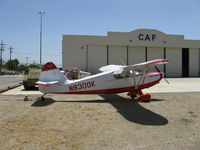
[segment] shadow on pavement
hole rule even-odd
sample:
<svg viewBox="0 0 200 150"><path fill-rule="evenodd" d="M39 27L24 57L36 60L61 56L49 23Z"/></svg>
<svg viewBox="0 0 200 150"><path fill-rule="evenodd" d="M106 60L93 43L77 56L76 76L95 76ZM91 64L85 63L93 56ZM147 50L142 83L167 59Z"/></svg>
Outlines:
<svg viewBox="0 0 200 150"><path fill-rule="evenodd" d="M99 95L105 100L77 100L79 101L73 100L64 100L56 101L50 98L45 98L45 101L41 101L39 97L31 106L36 107L42 107L50 105L56 102L75 103L110 103L117 111L117 112L127 120L138 124L147 125L164 125L168 124L168 120L162 116L145 108L142 106L137 102L133 100L127 99L118 95L112 95ZM163 100L157 99L153 99L150 101L161 101Z"/></svg>

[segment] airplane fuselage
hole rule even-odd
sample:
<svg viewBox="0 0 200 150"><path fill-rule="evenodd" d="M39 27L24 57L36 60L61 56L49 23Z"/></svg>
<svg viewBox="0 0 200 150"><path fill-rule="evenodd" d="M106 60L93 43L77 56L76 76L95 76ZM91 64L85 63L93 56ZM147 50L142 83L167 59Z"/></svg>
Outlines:
<svg viewBox="0 0 200 150"><path fill-rule="evenodd" d="M107 71L109 72L104 72L91 76L85 78L72 81L70 80L63 82L65 83L60 83L53 85L50 87L43 86L39 85L39 90L44 93L47 94L51 93L58 94L106 94L128 92L134 89L134 87L138 85L139 87L137 88L142 89L147 88L152 86L158 83L162 78L162 73L160 72L152 72L146 73L143 77L141 73L135 76L135 83L132 75L128 76L124 78L115 78L113 75L113 71Z"/></svg>

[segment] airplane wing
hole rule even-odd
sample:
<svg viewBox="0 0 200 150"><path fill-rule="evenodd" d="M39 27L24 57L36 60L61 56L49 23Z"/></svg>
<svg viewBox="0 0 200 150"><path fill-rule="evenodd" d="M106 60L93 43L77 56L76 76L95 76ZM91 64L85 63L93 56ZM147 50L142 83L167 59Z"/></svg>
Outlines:
<svg viewBox="0 0 200 150"><path fill-rule="evenodd" d="M167 59L155 59L157 60L153 60L142 63L132 65L128 66L123 66L119 69L114 71L113 76L116 78L122 78L132 76L133 78L133 82L135 86L135 91L138 88L142 80L143 79L148 67L153 65L160 64L166 64L170 61ZM137 84L136 83L136 76L137 74L136 69L141 68L144 67L144 69L143 74L142 72L139 80Z"/></svg>
<svg viewBox="0 0 200 150"><path fill-rule="evenodd" d="M167 59L155 59L157 60L153 60L145 62L132 65L128 66L121 66L119 69L115 70L114 71L113 76L116 78L120 78L130 76L128 75L133 74L133 77L137 75L138 72L136 71L139 67L140 68L144 67L144 70L142 74L144 75L147 70L148 67L153 65L162 64L166 64L170 61Z"/></svg>
<svg viewBox="0 0 200 150"><path fill-rule="evenodd" d="M144 66L148 67L152 65L162 64L166 64L170 61L167 59L156 59L154 60L153 60L141 63L136 64L129 66L124 67L124 69L136 69L142 67L146 67Z"/></svg>
<svg viewBox="0 0 200 150"><path fill-rule="evenodd" d="M108 65L104 66L98 69L101 71L104 72L118 70L120 69L124 66L120 65Z"/></svg>
<svg viewBox="0 0 200 150"><path fill-rule="evenodd" d="M145 62L132 65L128 66L116 65L110 65L104 66L98 69L103 72L111 71L114 71L113 75L116 76L120 75L123 71L124 72L132 70L132 72L135 72L136 69L143 67L148 67L152 65L162 64L166 64L170 61L167 59L157 59L153 60Z"/></svg>
<svg viewBox="0 0 200 150"><path fill-rule="evenodd" d="M113 73L115 74L119 74L121 72L122 73L124 71L133 70L134 71L139 68L144 67L148 67L153 65L162 64L166 64L170 61L167 59L157 59L153 60L145 62L132 65L128 66L124 66L120 67L123 69L119 70L117 70Z"/></svg>

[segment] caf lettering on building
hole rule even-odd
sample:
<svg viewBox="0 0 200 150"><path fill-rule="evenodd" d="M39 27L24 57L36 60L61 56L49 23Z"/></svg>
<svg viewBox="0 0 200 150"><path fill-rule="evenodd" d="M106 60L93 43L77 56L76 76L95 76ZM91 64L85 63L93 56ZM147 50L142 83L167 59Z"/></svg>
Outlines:
<svg viewBox="0 0 200 150"><path fill-rule="evenodd" d="M100 36L78 35L63 35L62 45L63 57L63 68L66 69L72 67L77 67L83 70L90 71L97 74L99 68L106 65L113 64L117 64L122 65L122 63L129 65L143 62L154 59L165 58L170 60L170 63L159 67L162 72L165 72L167 77L200 77L200 40L190 40L184 39L184 35L176 35L166 34L157 30L145 29L139 29L129 32L108 32L106 36ZM156 71L153 67L148 70L151 71Z"/></svg>

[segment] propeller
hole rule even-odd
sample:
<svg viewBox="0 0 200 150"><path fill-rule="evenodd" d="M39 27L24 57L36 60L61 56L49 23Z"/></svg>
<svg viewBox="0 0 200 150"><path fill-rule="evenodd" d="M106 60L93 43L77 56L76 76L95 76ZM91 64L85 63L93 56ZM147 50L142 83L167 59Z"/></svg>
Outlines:
<svg viewBox="0 0 200 150"><path fill-rule="evenodd" d="M161 72L157 66L155 64L154 66L157 71L157 72ZM163 76L166 82L169 84L168 80L166 79L166 75L164 73L164 76Z"/></svg>

